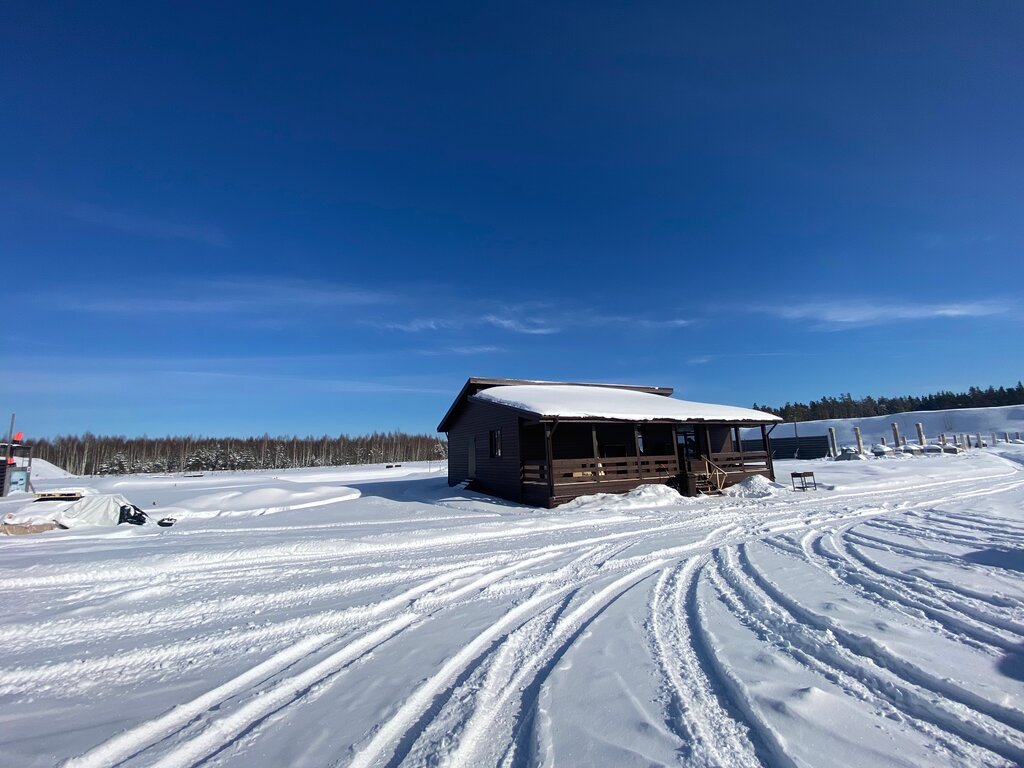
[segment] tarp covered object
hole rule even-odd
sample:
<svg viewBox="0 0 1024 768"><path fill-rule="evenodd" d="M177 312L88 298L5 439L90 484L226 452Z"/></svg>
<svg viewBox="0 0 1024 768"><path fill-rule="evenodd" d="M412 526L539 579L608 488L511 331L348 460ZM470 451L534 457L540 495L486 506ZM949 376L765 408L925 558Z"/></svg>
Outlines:
<svg viewBox="0 0 1024 768"><path fill-rule="evenodd" d="M85 496L79 499L63 501L39 499L4 517L3 522L9 524L39 524L53 522L67 528L84 525L117 526L121 519L121 507L126 506L132 509L132 503L120 494L97 494Z"/></svg>

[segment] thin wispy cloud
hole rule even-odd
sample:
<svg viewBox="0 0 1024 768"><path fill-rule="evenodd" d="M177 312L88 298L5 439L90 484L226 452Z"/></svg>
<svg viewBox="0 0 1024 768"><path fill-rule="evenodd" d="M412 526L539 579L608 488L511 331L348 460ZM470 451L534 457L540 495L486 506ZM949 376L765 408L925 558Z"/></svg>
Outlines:
<svg viewBox="0 0 1024 768"><path fill-rule="evenodd" d="M687 363L691 365L704 365L718 360L731 359L769 358L778 357L795 357L806 356L810 353L802 352L774 351L769 351L765 352L733 353L719 353L700 355L695 356L688 359Z"/></svg>
<svg viewBox="0 0 1024 768"><path fill-rule="evenodd" d="M501 312L490 312L478 316L420 317L397 321L379 321L372 324L385 329L414 333L470 330L483 325L512 333L530 335L550 335L568 332L573 329L615 326L632 326L655 330L669 330L687 327L694 324L695 320L675 317L657 318L596 313L590 309L573 312L550 313L539 311L537 307L512 306L503 308Z"/></svg>
<svg viewBox="0 0 1024 768"><path fill-rule="evenodd" d="M144 314L169 314L182 315L272 313L318 310L335 310L373 305L387 301L389 296L381 292L327 282L252 279L243 278L237 280L221 279L174 286L165 290L161 295L141 295L134 293L128 298L123 290L119 297L102 296L84 301L71 297L63 306L77 310L96 312L139 315Z"/></svg>
<svg viewBox="0 0 1024 768"><path fill-rule="evenodd" d="M1006 313L1008 304L989 301L937 303L916 303L891 299L884 301L850 300L834 301L820 301L797 304L781 303L777 306L762 307L761 311L789 320L812 320L812 327L819 330L838 330L908 321L986 317Z"/></svg>
<svg viewBox="0 0 1024 768"><path fill-rule="evenodd" d="M402 384L389 383L381 379L359 380L337 378L293 375L276 375L259 373L201 370L163 370L161 375L213 380L227 380L243 382L276 383L292 388L305 388L329 392L370 393L391 392L400 392L430 394L448 394L449 390L439 387L430 387L420 386L414 383Z"/></svg>
<svg viewBox="0 0 1024 768"><path fill-rule="evenodd" d="M479 317L451 317L447 318L431 317L423 317L402 321L381 321L373 324L385 329L413 333L451 331L471 329L484 325L515 333L531 335L544 335L558 333L558 328L541 319L520 319L492 314L487 314Z"/></svg>
<svg viewBox="0 0 1024 768"><path fill-rule="evenodd" d="M417 318L407 321L392 322L390 321L378 323L379 327L387 329L415 333L447 330L460 327L462 323L451 319L431 318Z"/></svg>
<svg viewBox="0 0 1024 768"><path fill-rule="evenodd" d="M530 318L519 319L491 314L482 317L482 321L493 326L512 332L533 335L546 335L558 333L560 329L542 320Z"/></svg>
<svg viewBox="0 0 1024 768"><path fill-rule="evenodd" d="M661 328L665 329L680 328L686 327L691 325L696 321L689 319L678 318L658 319L652 319L642 318L635 321L640 327L655 329Z"/></svg>
<svg viewBox="0 0 1024 768"><path fill-rule="evenodd" d="M222 248L231 246L231 240L221 228L213 225L176 221L140 213L108 209L89 204L75 204L67 211L71 217L79 221L137 236L161 239L178 239Z"/></svg>
<svg viewBox="0 0 1024 768"><path fill-rule="evenodd" d="M491 354L504 351L502 347L486 345L480 345L476 346L452 346L433 349L422 349L417 352L422 355L435 356L451 355L452 356L469 356L485 354Z"/></svg>

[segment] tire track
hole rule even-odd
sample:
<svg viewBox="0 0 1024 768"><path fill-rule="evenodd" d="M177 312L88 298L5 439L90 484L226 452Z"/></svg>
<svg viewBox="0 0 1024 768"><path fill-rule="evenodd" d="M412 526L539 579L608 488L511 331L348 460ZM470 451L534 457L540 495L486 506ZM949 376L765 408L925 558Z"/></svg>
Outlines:
<svg viewBox="0 0 1024 768"><path fill-rule="evenodd" d="M924 707L923 714L928 715L927 703L922 699L909 700L901 690L848 656L831 637L803 625L757 594L756 588L743 582L737 572L728 569L721 552L715 552L714 566L704 570L708 578L731 613L767 645L788 656L811 672L836 686L844 693L878 711L881 716L902 722L955 758L954 764L985 766L991 765L997 756L986 749L978 760L977 747L927 717L916 717L915 710Z"/></svg>
<svg viewBox="0 0 1024 768"><path fill-rule="evenodd" d="M967 614L961 613L962 618L955 615L956 611L945 610L949 605L929 595L904 589L890 580L857 567L856 562L843 556L840 544L843 528L830 534L840 552L832 553L823 545L826 534L820 531L809 532L804 538L800 560L808 563L826 574L838 583L852 586L858 594L878 605L906 617L911 623L920 625L923 616L929 623L923 627L926 631L943 630L949 638L972 645L988 652L995 648L1011 652L1023 638L1007 638L976 622ZM795 553L776 548L773 541L767 539L764 543L792 558Z"/></svg>
<svg viewBox="0 0 1024 768"><path fill-rule="evenodd" d="M907 589L914 593L918 602L924 601L922 610L949 614L948 609L968 619L968 623L964 624L965 631L974 631L985 635L987 639L976 638L1006 650L1013 650L1024 638L1024 625L964 602L961 596L911 575L905 575L881 565L864 554L862 550L838 537L835 541L837 552L852 569L860 569L865 582L881 584L896 596L907 595ZM1013 637L1004 637L994 630L1001 630L1008 633ZM951 617L953 621L963 623L961 619Z"/></svg>
<svg viewBox="0 0 1024 768"><path fill-rule="evenodd" d="M702 657L696 646L696 585L698 574L708 561L707 555L689 559L682 567L663 570L652 593L648 622L655 655L668 684L666 692L669 705L668 722L679 730L690 750L687 761L694 766L756 766L758 761L748 727L729 712L730 707L707 674L707 648Z"/></svg>
<svg viewBox="0 0 1024 768"><path fill-rule="evenodd" d="M926 582L946 592L978 601L987 603L995 608L1017 608L1024 607L1024 600L1006 595L997 595L981 592L929 574L920 569L915 569L913 574L906 574L886 568L876 561L871 561L878 567L896 574L894 578L911 578ZM852 539L858 545L862 552L865 547L878 551L901 555L912 559L948 563L955 566L972 570L981 570L972 566L961 558L951 557L931 556L932 550L905 547L863 533L857 530L851 529L845 533L846 539Z"/></svg>
<svg viewBox="0 0 1024 768"><path fill-rule="evenodd" d="M724 550L718 566L734 588L747 595L751 604L776 607L802 628L801 635L812 639L807 652L814 655L822 655L851 677L864 681L874 693L888 699L890 703L915 718L932 722L959 738L985 748L1011 761L1024 762L1024 742L1020 736L1024 714L989 701L952 683L938 679L907 661L896 658L870 638L856 635L826 617L821 616L798 604L754 568L744 553L744 545L739 545L738 552Z"/></svg>
<svg viewBox="0 0 1024 768"><path fill-rule="evenodd" d="M524 658L523 649L533 643L538 635L537 629L524 626L520 633L509 637L498 651L486 676L469 720L454 751L446 759L444 764L452 766L476 766L488 761L478 754L496 743L511 743L511 750L503 757L506 762L513 761L516 745L513 733L522 713L531 707L529 692L535 696L543 679L585 627L621 596L665 565L664 560L656 560L621 576L605 586L557 619L539 652ZM498 734L495 724L500 722L504 726Z"/></svg>

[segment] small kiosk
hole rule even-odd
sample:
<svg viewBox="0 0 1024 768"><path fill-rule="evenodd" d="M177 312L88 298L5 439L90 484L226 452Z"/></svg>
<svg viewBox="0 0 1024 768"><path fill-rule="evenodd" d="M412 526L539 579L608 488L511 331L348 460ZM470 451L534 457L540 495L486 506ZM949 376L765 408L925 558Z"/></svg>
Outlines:
<svg viewBox="0 0 1024 768"><path fill-rule="evenodd" d="M6 443L0 443L0 454L3 458L0 467L0 497L19 491L27 492L32 490L31 481L32 446L24 443L24 436L22 432L10 435Z"/></svg>

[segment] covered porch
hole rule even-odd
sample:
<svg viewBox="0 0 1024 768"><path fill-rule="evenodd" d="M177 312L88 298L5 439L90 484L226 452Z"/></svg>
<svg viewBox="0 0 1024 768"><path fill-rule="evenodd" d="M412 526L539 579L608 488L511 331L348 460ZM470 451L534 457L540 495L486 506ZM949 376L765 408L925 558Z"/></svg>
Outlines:
<svg viewBox="0 0 1024 768"><path fill-rule="evenodd" d="M544 506L554 506L582 495L624 492L648 483L663 483L673 486L686 495L717 492L752 475L761 475L774 480L767 429L761 424L762 451L742 451L739 425L726 423L686 423L663 421L629 422L605 420L520 420L521 489L523 502Z"/></svg>

